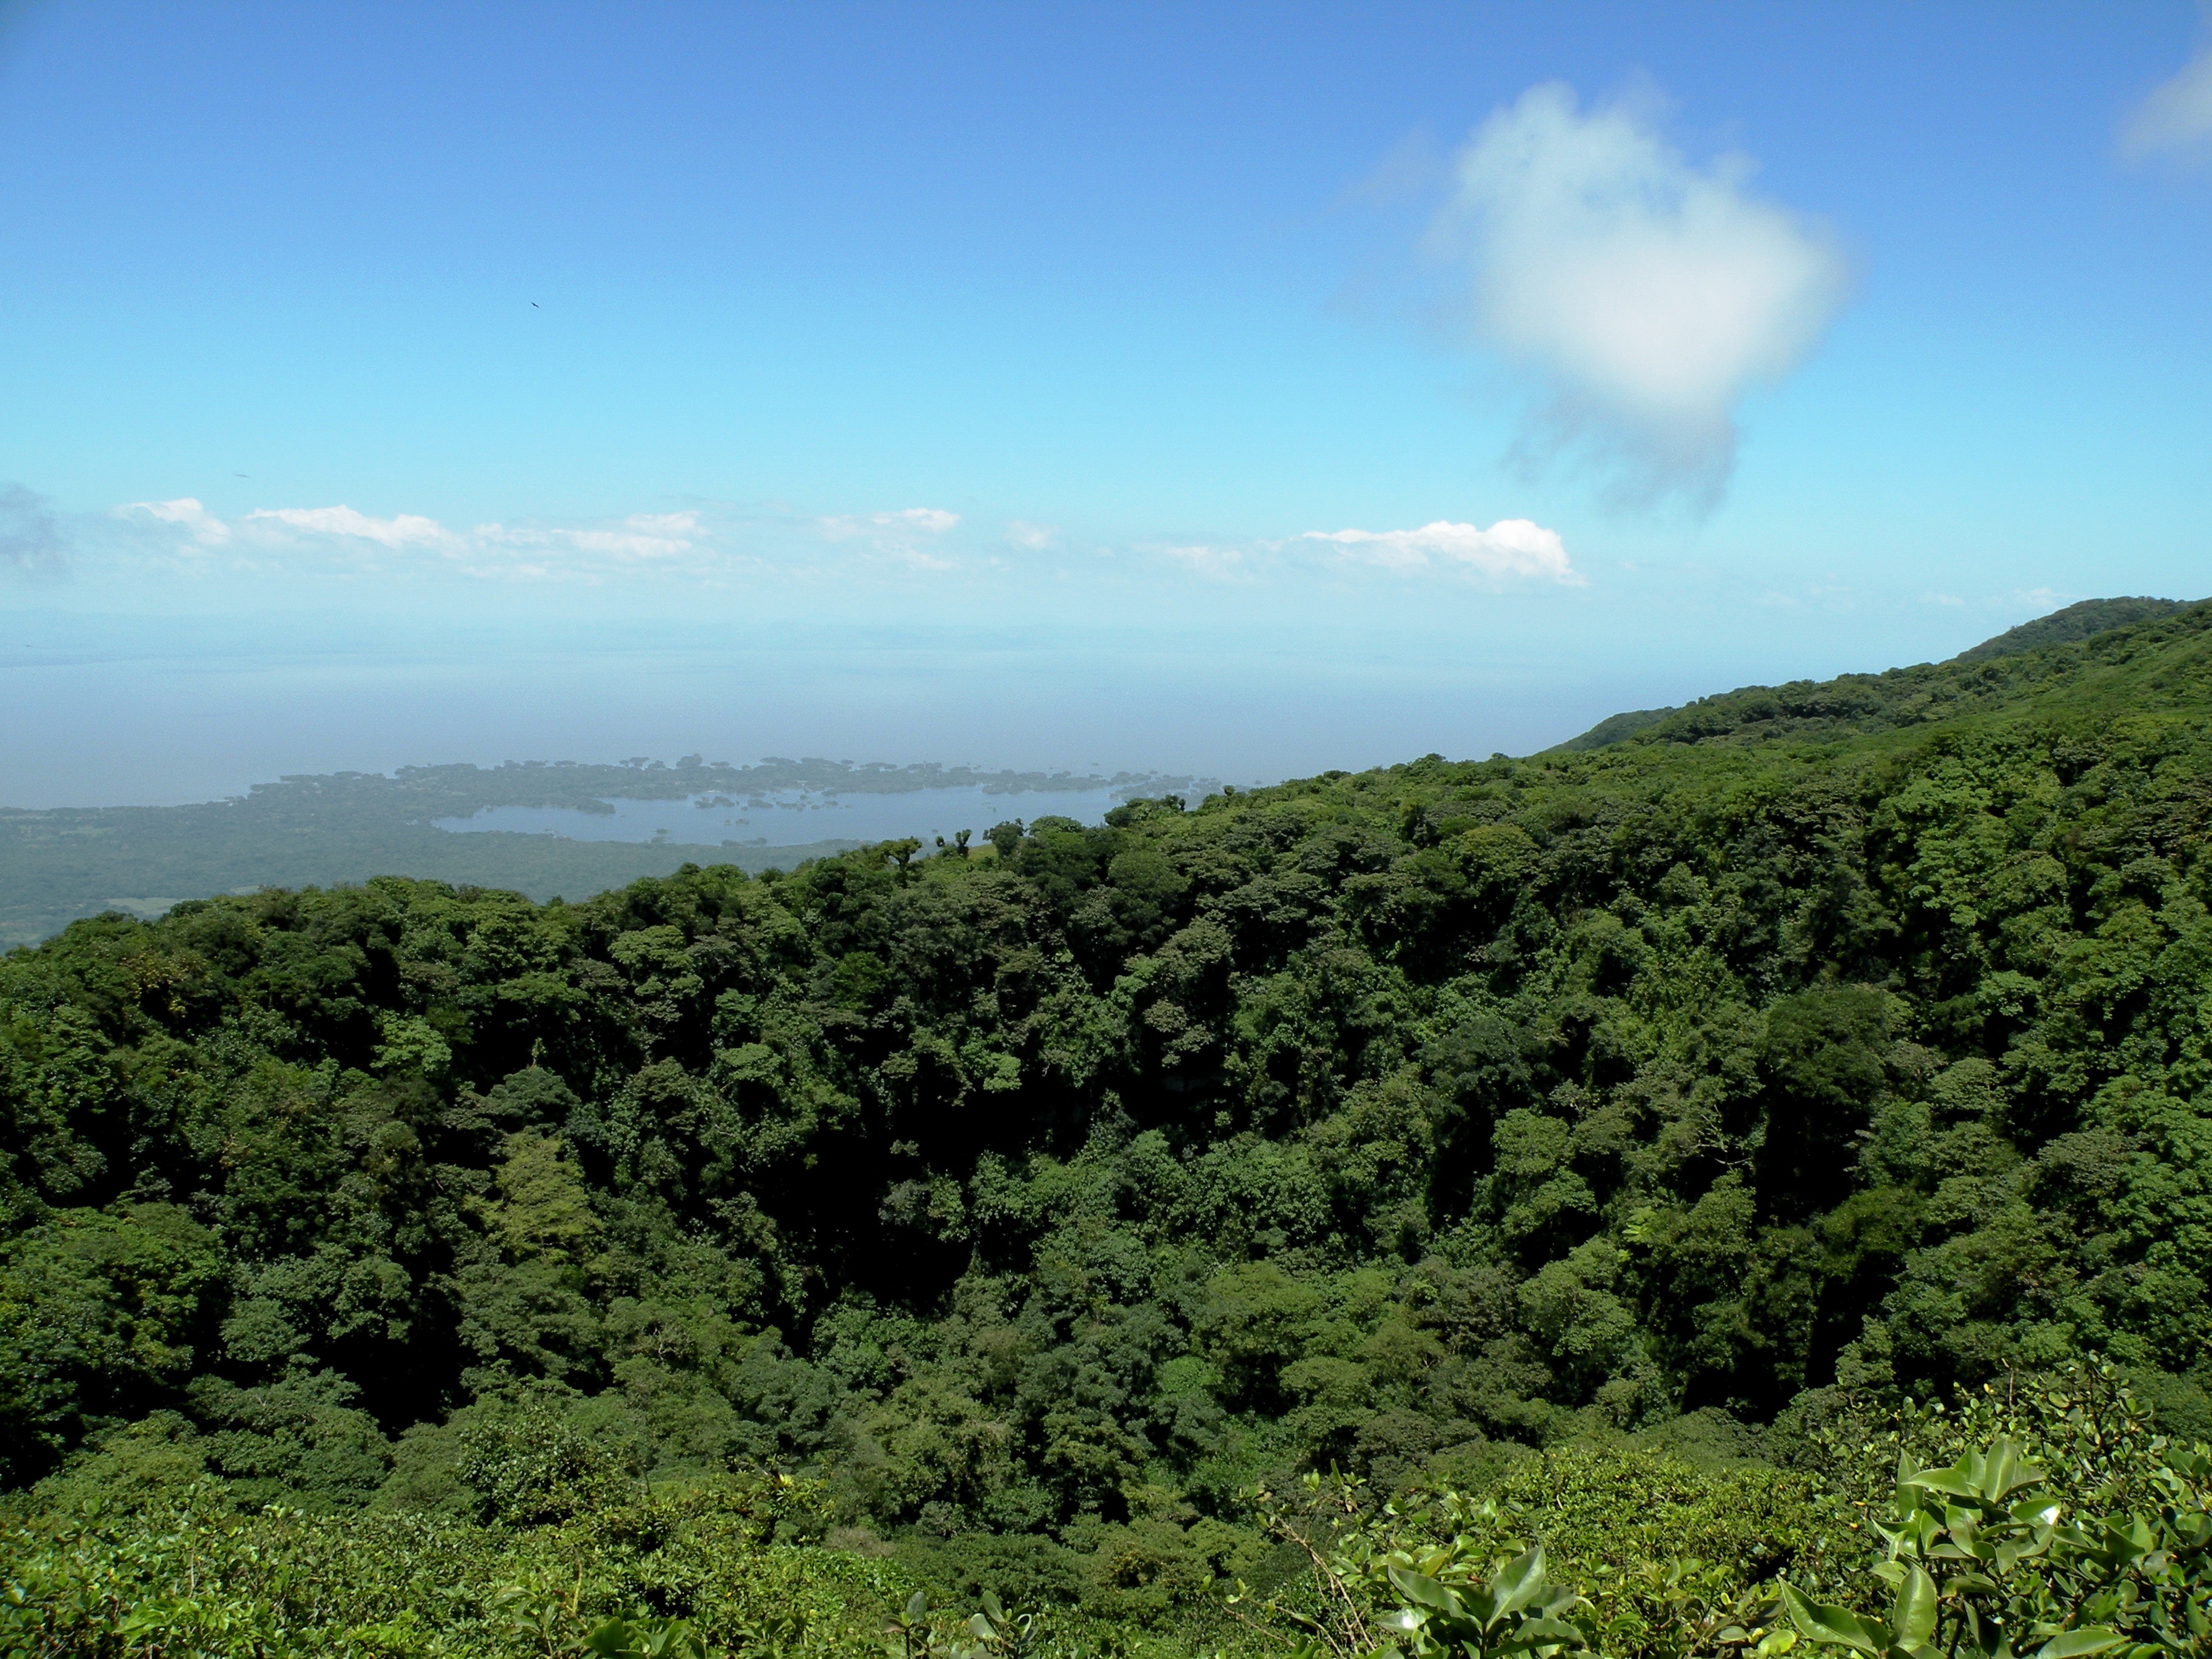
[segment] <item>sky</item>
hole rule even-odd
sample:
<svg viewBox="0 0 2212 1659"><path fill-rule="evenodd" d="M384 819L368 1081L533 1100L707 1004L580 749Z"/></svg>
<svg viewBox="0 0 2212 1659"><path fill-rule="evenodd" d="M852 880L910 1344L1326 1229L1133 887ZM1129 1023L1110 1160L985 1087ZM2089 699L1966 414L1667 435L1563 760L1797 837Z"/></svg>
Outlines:
<svg viewBox="0 0 2212 1659"><path fill-rule="evenodd" d="M688 752L1209 773L1234 780L1545 746L1604 716L1738 685L1937 659L2075 598L2212 593L2212 15L2196 3L893 6L0 3L0 806L201 799L290 771Z"/></svg>

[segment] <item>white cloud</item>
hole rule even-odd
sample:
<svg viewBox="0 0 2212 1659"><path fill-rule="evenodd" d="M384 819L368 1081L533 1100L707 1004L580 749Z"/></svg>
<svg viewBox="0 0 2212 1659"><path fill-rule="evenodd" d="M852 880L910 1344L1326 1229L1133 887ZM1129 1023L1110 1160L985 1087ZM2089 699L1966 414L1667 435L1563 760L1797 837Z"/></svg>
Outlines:
<svg viewBox="0 0 2212 1659"><path fill-rule="evenodd" d="M2169 152L2198 159L2212 158L2212 40L2209 43L2172 78L2153 89L2135 109L2122 131L2121 142L2123 152L2137 158Z"/></svg>
<svg viewBox="0 0 2212 1659"><path fill-rule="evenodd" d="M894 513L874 514L875 524L921 531L931 534L942 534L960 524L960 515L946 510L915 507Z"/></svg>
<svg viewBox="0 0 2212 1659"><path fill-rule="evenodd" d="M921 571L942 572L960 568L957 558L926 550L919 543L944 536L962 524L961 515L947 510L930 507L912 507L893 511L823 517L813 521L820 534L833 543L859 538L866 550L866 556L878 562Z"/></svg>
<svg viewBox="0 0 2212 1659"><path fill-rule="evenodd" d="M1029 550L1042 550L1051 545L1059 532L1056 526L1034 524L1017 520L1008 522L1006 528L1008 542Z"/></svg>
<svg viewBox="0 0 2212 1659"><path fill-rule="evenodd" d="M402 514L388 519L372 518L344 505L315 508L258 509L247 514L240 524L265 530L278 527L301 534L371 541L389 549L418 546L455 547L461 539L432 518Z"/></svg>
<svg viewBox="0 0 2212 1659"><path fill-rule="evenodd" d="M873 535L879 539L899 539L910 533L938 535L949 532L962 521L959 514L944 509L914 507L869 514L826 517L817 520L822 531L832 539L842 539L864 534Z"/></svg>
<svg viewBox="0 0 2212 1659"><path fill-rule="evenodd" d="M1215 580L1238 580L1249 579L1242 550L1206 544L1188 544L1164 547L1162 551L1200 575Z"/></svg>
<svg viewBox="0 0 2212 1659"><path fill-rule="evenodd" d="M196 498L180 498L173 501L131 502L114 509L116 516L129 519L150 520L155 522L176 526L186 531L193 542L203 547L220 546L230 542L231 527L210 512Z"/></svg>
<svg viewBox="0 0 2212 1659"><path fill-rule="evenodd" d="M958 562L952 558L938 556L911 547L901 547L890 550L890 556L911 568L933 572L950 571L958 568Z"/></svg>
<svg viewBox="0 0 2212 1659"><path fill-rule="evenodd" d="M458 532L428 516L404 514L380 519L345 506L255 509L225 522L194 498L131 503L114 509L117 517L182 533L172 549L204 561L219 548L246 568L313 568L335 574L394 568L379 562L387 554L433 553L441 565L471 575L525 580L598 580L617 570L647 565L702 571L745 562L710 546L699 513L638 514L619 520L571 525L487 523Z"/></svg>
<svg viewBox="0 0 2212 1659"><path fill-rule="evenodd" d="M700 526L700 515L694 511L672 514L629 515L618 528L523 526L513 529L495 523L479 526L473 534L479 542L502 546L568 549L630 562L677 559L695 550ZM542 574L542 568L515 566L515 571Z"/></svg>
<svg viewBox="0 0 2212 1659"><path fill-rule="evenodd" d="M1470 524L1438 520L1416 529L1380 532L1351 529L1331 532L1309 532L1303 539L1334 544L1347 559L1402 572L1427 568L1434 562L1463 567L1492 580L1516 579L1547 580L1571 586L1585 585L1585 579L1573 568L1559 533L1525 519L1500 520L1485 530Z"/></svg>
<svg viewBox="0 0 2212 1659"><path fill-rule="evenodd" d="M1709 505L1725 485L1736 447L1735 408L1749 389L1784 377L1809 352L1844 296L1847 268L1831 240L1790 210L1751 194L1747 161L1729 156L1700 169L1668 144L1640 112L1622 105L1582 112L1570 88L1539 85L1492 117L1455 156L1453 195L1431 231L1434 246L1468 262L1472 323L1480 337L1539 374L1553 398L1523 447L1531 453L1578 447L1608 469L1616 495L1644 501L1676 489Z"/></svg>

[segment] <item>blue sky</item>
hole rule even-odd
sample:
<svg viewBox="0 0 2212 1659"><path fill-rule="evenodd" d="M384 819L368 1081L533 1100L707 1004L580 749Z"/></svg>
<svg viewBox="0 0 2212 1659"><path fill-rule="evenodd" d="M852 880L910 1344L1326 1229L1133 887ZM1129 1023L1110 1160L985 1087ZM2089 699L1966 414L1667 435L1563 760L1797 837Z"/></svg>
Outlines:
<svg viewBox="0 0 2212 1659"><path fill-rule="evenodd" d="M708 751L1209 769L1235 778L1547 744L1607 713L1744 683L1937 657L2074 597L2212 589L2212 15L2154 3L2112 6L268 6L0 5L0 687L18 714L0 734L0 804L191 798L281 771L457 758Z"/></svg>

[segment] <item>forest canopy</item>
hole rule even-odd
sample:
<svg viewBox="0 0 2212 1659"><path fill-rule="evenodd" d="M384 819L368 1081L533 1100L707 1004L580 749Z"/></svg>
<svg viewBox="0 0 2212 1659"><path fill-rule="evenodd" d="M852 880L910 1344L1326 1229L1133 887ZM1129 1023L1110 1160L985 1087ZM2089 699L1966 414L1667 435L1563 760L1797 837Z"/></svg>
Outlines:
<svg viewBox="0 0 2212 1659"><path fill-rule="evenodd" d="M2103 1355L2176 1432L2205 1433L2212 1319L2212 609L2199 605L2081 639L1932 667L1711 698L1582 751L1389 768L994 828L967 848L890 843L766 873L693 866L576 904L410 878L186 902L155 923L106 915L0 960L0 1456L29 1508L215 1483L232 1504L499 1527L558 1522L605 1480L665 1484L762 1470L803 1483L845 1548L1024 1552L1031 1580L1101 1584L1164 1608L1256 1560L1249 1493L1334 1468L1380 1492L1490 1483L1542 1450L1634 1442L1773 1472L1848 1413Z"/></svg>

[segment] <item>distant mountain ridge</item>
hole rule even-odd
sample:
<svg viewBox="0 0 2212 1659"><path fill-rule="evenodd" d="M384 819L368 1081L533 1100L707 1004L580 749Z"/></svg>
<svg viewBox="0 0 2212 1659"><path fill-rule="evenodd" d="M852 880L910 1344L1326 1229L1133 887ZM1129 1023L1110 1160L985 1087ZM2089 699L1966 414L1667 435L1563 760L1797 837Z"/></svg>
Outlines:
<svg viewBox="0 0 2212 1659"><path fill-rule="evenodd" d="M2212 620L2212 599L2187 602L2143 596L2086 600L2015 627L1942 663L1736 690L1677 707L1619 713L1545 753L1583 753L1623 743L1738 743L1790 739L1819 741L1914 726L1991 710L2031 693L2056 695L2063 702L2093 692L2116 697L2130 681L2158 707L2185 685L2212 696L2212 678L2206 675L2204 635ZM2148 658L2172 653L2180 680L2153 671Z"/></svg>

